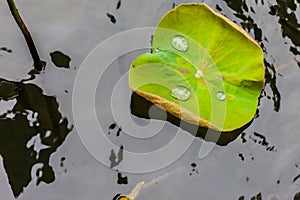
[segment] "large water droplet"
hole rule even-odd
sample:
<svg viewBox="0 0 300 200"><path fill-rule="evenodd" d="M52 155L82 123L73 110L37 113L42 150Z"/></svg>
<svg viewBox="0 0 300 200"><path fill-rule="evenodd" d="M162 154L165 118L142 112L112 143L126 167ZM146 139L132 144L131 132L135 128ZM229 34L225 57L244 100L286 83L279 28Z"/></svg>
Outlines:
<svg viewBox="0 0 300 200"><path fill-rule="evenodd" d="M187 51L188 47L188 42L185 37L180 35L177 35L173 37L171 41L172 46L177 50L180 51L185 52L183 51Z"/></svg>
<svg viewBox="0 0 300 200"><path fill-rule="evenodd" d="M171 95L173 98L183 101L185 101L190 97L191 93L189 89L183 86L177 86L173 88L172 87Z"/></svg>
<svg viewBox="0 0 300 200"><path fill-rule="evenodd" d="M226 99L226 94L222 91L218 91L220 92L217 92L216 96L218 100L223 101Z"/></svg>

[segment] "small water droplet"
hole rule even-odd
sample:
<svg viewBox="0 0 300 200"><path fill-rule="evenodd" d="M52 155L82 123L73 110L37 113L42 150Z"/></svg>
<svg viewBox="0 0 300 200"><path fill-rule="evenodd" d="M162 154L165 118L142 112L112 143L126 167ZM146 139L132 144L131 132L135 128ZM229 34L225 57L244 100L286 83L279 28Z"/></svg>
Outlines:
<svg viewBox="0 0 300 200"><path fill-rule="evenodd" d="M183 101L185 101L190 97L191 93L189 89L183 86L177 86L173 88L172 87L171 95L173 98Z"/></svg>
<svg viewBox="0 0 300 200"><path fill-rule="evenodd" d="M188 47L188 42L185 37L180 35L177 35L173 37L171 41L172 46L177 50L180 51L185 52L183 51L187 51Z"/></svg>
<svg viewBox="0 0 300 200"><path fill-rule="evenodd" d="M218 91L220 92L217 92L216 96L218 100L223 101L226 99L226 94L222 91Z"/></svg>

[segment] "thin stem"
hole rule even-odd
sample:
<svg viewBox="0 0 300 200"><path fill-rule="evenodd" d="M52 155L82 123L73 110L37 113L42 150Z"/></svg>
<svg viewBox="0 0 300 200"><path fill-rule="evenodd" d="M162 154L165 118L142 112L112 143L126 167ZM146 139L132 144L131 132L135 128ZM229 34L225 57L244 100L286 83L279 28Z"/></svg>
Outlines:
<svg viewBox="0 0 300 200"><path fill-rule="evenodd" d="M30 33L20 15L13 0L7 0L10 10L15 20L22 32L23 36L24 36L30 52L34 62L34 68L39 71L40 71L44 68L45 62L40 60L37 49L36 48Z"/></svg>

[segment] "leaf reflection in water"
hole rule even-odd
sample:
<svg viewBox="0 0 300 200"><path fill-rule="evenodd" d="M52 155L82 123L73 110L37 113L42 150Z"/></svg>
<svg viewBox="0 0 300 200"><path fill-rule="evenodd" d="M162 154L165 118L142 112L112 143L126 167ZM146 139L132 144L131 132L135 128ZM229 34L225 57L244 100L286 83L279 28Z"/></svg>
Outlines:
<svg viewBox="0 0 300 200"><path fill-rule="evenodd" d="M19 196L28 185L31 180L31 170L34 165L38 164L37 175L37 185L42 182L47 183L52 183L55 179L55 175L52 167L49 163L50 157L64 141L72 128L68 126L68 120L62 116L58 109L59 105L55 97L44 95L42 89L31 83L25 84L25 83L9 81L0 78L0 104L4 101L9 101L14 100L16 102L12 109L0 115L0 153L3 158L3 162L9 181L12 190L15 197ZM40 142L39 147L36 146Z"/></svg>

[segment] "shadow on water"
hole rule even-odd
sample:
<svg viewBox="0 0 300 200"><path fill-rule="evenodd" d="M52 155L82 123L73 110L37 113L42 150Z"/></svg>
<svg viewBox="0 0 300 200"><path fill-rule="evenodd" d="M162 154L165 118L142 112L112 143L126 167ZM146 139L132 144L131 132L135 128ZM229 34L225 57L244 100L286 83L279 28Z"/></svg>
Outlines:
<svg viewBox="0 0 300 200"><path fill-rule="evenodd" d="M250 125L252 121L240 128L234 131L223 133L210 129L197 126L186 122L172 115L167 112L167 116L166 119L161 117L165 115L165 111L160 108L144 98L140 96L135 93L132 93L131 100L130 109L131 107L131 113L136 116L148 119L154 119L165 120L187 131L193 135L197 137L204 138L205 140L215 142L216 144L224 146L236 139L240 133L241 133ZM149 114L149 110L153 110L152 105L156 108L154 113ZM216 136L220 138L216 142Z"/></svg>
<svg viewBox="0 0 300 200"><path fill-rule="evenodd" d="M44 95L42 89L35 85L30 83L26 84L21 82L16 82L0 79L0 102L16 101L13 108L0 115L0 151L11 188L15 197L19 196L32 179L31 174L33 166L37 164L38 168L36 172L37 180L36 185L42 182L46 183L50 183L54 181L55 177L53 169L49 163L50 156L64 141L73 127L68 127L68 120L62 116L58 109L59 105L55 97Z"/></svg>

